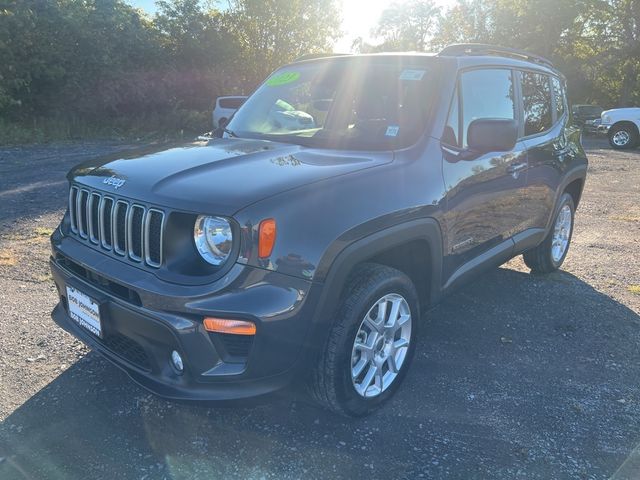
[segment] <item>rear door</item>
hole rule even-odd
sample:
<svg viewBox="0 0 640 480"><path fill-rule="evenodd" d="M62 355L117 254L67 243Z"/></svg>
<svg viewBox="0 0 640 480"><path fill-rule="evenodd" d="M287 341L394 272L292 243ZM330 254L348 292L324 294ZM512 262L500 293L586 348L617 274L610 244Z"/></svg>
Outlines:
<svg viewBox="0 0 640 480"><path fill-rule="evenodd" d="M567 121L567 106L563 83L560 78L545 73L532 71L520 71L518 74L522 92L522 102L523 122L522 140L526 146L528 154L528 167L526 193L527 217L526 229L545 229L552 215L555 201L555 194L571 153L568 149L565 129Z"/></svg>
<svg viewBox="0 0 640 480"><path fill-rule="evenodd" d="M442 139L443 161L443 175L447 192L447 211L445 215L445 278L453 280L485 259L500 263L508 259L513 249L510 238L522 230L526 219L526 209L523 205L527 162L524 144L520 142L510 152L493 152L469 156L467 146L467 129L473 120L483 118L495 118L516 119L520 117L515 73L511 69L495 67L463 71L459 77L457 91L451 106L447 124Z"/></svg>

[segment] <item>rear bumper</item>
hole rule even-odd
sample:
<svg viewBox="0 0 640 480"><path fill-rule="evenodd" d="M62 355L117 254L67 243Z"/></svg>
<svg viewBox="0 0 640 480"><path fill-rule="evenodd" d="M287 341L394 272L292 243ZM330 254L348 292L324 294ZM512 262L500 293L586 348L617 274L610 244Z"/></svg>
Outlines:
<svg viewBox="0 0 640 480"><path fill-rule="evenodd" d="M153 309L144 304L150 292L138 292L130 283L125 286L137 294L130 297L143 300L129 301L118 297L94 280L113 281L66 256L74 240L66 238L65 253L54 243L54 255L50 262L52 274L61 300L52 313L53 320L64 329L78 338L122 369L135 381L155 394L169 399L203 401L229 400L261 396L285 387L295 378L302 364L303 346L314 308L313 301L308 295L311 284L301 279L243 266L243 272L223 290L195 297L171 297L171 285L166 285L166 304L171 310L154 308L163 302L154 295ZM66 285L71 285L99 302L103 334L101 339L77 324L68 314ZM256 335L247 343L246 339L230 338L205 331L201 322L204 316L245 319L256 323ZM169 362L174 349L183 357L185 371L179 374ZM81 275L81 269L91 274ZM150 275L140 270L139 275Z"/></svg>

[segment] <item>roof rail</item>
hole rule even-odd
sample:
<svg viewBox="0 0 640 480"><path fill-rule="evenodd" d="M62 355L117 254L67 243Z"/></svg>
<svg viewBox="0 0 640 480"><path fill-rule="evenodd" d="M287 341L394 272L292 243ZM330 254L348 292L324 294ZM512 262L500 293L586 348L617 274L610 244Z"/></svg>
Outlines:
<svg viewBox="0 0 640 480"><path fill-rule="evenodd" d="M349 55L351 54L343 53L312 53L308 54L305 54L293 60L294 64L296 62L321 58L326 58L330 57L343 56Z"/></svg>
<svg viewBox="0 0 640 480"><path fill-rule="evenodd" d="M472 43L465 43L461 44L454 44L446 47L437 54L441 56L482 55L489 55L502 56L512 58L523 59L548 66L553 68L553 63L549 60L541 56L522 50L488 44Z"/></svg>

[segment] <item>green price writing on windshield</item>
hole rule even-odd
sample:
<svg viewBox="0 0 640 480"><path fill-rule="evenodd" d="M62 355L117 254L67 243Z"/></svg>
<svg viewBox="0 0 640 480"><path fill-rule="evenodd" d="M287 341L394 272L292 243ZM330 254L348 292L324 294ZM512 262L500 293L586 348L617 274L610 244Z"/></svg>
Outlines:
<svg viewBox="0 0 640 480"><path fill-rule="evenodd" d="M278 86L288 84L296 81L300 76L300 72L285 72L273 76L267 80L266 84L269 86Z"/></svg>

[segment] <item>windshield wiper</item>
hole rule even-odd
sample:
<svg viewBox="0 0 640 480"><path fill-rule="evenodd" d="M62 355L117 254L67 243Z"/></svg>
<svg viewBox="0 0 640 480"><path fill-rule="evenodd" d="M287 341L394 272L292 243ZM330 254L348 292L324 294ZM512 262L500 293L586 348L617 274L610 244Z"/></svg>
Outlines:
<svg viewBox="0 0 640 480"><path fill-rule="evenodd" d="M227 133L226 134L230 137L235 138L241 138L235 132L225 127L217 127L212 133L212 137L219 138L223 138L223 134Z"/></svg>

